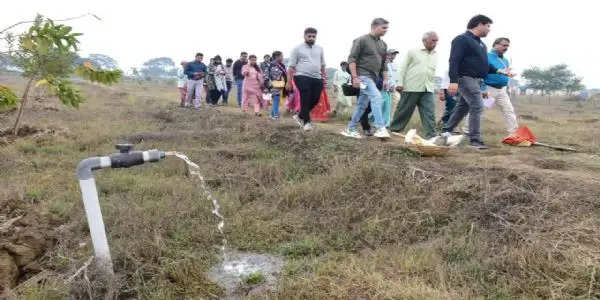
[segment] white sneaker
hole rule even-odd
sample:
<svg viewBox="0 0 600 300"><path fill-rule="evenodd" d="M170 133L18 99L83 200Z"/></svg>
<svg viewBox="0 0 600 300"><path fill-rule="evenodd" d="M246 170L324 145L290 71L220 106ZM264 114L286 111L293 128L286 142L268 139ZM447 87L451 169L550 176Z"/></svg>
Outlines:
<svg viewBox="0 0 600 300"><path fill-rule="evenodd" d="M299 116L295 114L295 115L292 116L292 117L300 127L304 127L303 121L298 117Z"/></svg>
<svg viewBox="0 0 600 300"><path fill-rule="evenodd" d="M307 122L309 123L304 124L303 129L305 131L310 131L314 129L314 128L311 122Z"/></svg>
<svg viewBox="0 0 600 300"><path fill-rule="evenodd" d="M378 129L377 130L374 134L375 137L380 138L390 138L390 134L389 133L385 127L382 127Z"/></svg>
<svg viewBox="0 0 600 300"><path fill-rule="evenodd" d="M463 134L468 135L469 133L469 128L467 124L466 124L462 126L461 130Z"/></svg>
<svg viewBox="0 0 600 300"><path fill-rule="evenodd" d="M347 137L349 137L357 139L361 139L362 137L358 132L357 130L351 130L347 128L342 131L339 133Z"/></svg>

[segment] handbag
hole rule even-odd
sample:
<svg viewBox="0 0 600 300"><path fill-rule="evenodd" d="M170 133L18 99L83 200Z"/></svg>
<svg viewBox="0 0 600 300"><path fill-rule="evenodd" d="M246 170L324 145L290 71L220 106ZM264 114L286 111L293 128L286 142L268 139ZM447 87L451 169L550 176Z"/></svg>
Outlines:
<svg viewBox="0 0 600 300"><path fill-rule="evenodd" d="M283 80L278 80L276 81L272 81L271 84L273 88L278 88L280 89L285 87L285 81Z"/></svg>
<svg viewBox="0 0 600 300"><path fill-rule="evenodd" d="M346 96L358 96L360 93L360 88L355 88L352 84L352 78L350 77L348 82L345 83L341 85L343 94Z"/></svg>

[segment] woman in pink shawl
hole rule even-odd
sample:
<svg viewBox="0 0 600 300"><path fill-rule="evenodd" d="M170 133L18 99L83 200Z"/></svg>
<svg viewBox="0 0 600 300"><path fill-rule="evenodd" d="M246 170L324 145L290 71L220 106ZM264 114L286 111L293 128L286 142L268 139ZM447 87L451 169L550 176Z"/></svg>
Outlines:
<svg viewBox="0 0 600 300"><path fill-rule="evenodd" d="M244 112L247 112L250 105L254 106L254 112L256 116L260 116L260 109L264 106L264 102L262 97L262 93L264 82L262 72L260 68L257 64L257 57L254 55L250 55L248 64L243 66L242 70L242 74L244 77L243 85L242 102L242 108Z"/></svg>

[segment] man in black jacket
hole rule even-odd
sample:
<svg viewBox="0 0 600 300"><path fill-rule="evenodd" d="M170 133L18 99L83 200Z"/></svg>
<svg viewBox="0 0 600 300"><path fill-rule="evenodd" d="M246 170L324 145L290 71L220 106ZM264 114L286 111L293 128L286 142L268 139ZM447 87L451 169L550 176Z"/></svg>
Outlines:
<svg viewBox="0 0 600 300"><path fill-rule="evenodd" d="M490 73L496 73L507 74L508 70L498 70L493 66L488 64L487 47L481 40L482 37L486 37L489 32L492 21L489 17L482 15L477 15L469 21L466 32L456 37L452 42L449 64L449 71L450 83L448 87L448 91L450 95L455 95L458 91L461 96L449 120L442 130L444 137L448 137L454 129L462 120L469 113L469 137L471 147L478 149L488 149L481 139L480 125L483 108L483 104L481 88L484 78Z"/></svg>
<svg viewBox="0 0 600 300"><path fill-rule="evenodd" d="M237 100L238 106L241 106L242 96L243 83L244 77L241 72L242 67L247 64L248 60L248 56L247 52L241 52L240 57L240 59L236 60L234 64L233 65L233 73L237 91Z"/></svg>

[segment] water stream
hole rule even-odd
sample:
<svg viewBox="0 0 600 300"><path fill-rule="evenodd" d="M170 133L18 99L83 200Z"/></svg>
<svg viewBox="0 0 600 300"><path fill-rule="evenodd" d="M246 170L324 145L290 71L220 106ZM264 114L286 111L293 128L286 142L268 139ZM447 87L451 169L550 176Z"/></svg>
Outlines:
<svg viewBox="0 0 600 300"><path fill-rule="evenodd" d="M226 260L227 246L227 240L224 233L225 219L220 212L220 206L217 200L213 197L211 192L207 185L203 176L199 171L200 167L195 163L189 159L186 155L178 152L173 151L164 152L166 156L174 156L179 158L185 162L187 166L188 174L193 177L197 178L200 182L201 189L202 189L205 196L208 200L212 202L213 207L212 214L216 216L219 220L217 228L222 237L222 241L221 250L224 260Z"/></svg>
<svg viewBox="0 0 600 300"><path fill-rule="evenodd" d="M283 259L279 257L265 254L245 253L227 249L228 242L224 233L225 220L224 216L220 213L220 206L218 201L212 194L206 183L204 178L200 172L200 167L192 161L184 154L173 151L165 152L165 156L173 156L182 160L186 163L188 174L193 177L199 180L201 188L205 197L212 202L213 207L212 214L216 216L219 220L217 228L222 237L221 251L223 260L220 264L212 268L208 274L210 279L218 283L226 289L227 297L230 298L237 294L242 283L242 278L256 272L260 272L265 277L264 287L270 290L275 290L276 286L277 278L283 266Z"/></svg>

